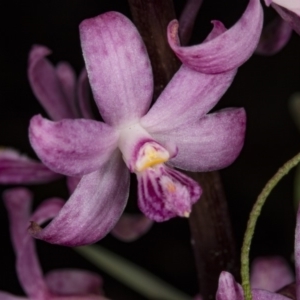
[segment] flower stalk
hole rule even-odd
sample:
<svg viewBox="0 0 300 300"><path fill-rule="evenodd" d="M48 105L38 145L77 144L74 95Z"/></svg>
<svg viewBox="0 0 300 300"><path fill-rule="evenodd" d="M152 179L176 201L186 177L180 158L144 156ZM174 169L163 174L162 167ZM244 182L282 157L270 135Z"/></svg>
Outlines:
<svg viewBox="0 0 300 300"><path fill-rule="evenodd" d="M201 185L203 189L203 193L199 202L194 205L189 221L192 237L192 242L198 273L198 277L200 288L200 292L204 299L214 299L216 291L218 287L218 279L222 271L227 270L237 278L239 269L235 241L233 235L227 204L220 176L218 172L209 172L207 173L189 173L188 175Z"/></svg>
<svg viewBox="0 0 300 300"><path fill-rule="evenodd" d="M299 153L291 159L282 166L277 172L269 181L264 188L258 197L251 211L246 230L243 243L241 257L241 272L242 284L244 291L244 296L246 300L252 300L252 297L250 284L249 261L249 255L252 239L257 221L260 214L263 206L267 198L271 192L278 183L284 176L288 174L290 170L296 166L300 161L300 153Z"/></svg>
<svg viewBox="0 0 300 300"><path fill-rule="evenodd" d="M174 54L169 45L167 40L166 31L168 25L170 21L176 18L173 5L173 1L169 0L164 1L156 0L128 0L134 22L140 33L146 46L152 66L154 79L154 92L153 97L155 101L159 95L175 73L180 68L180 62Z"/></svg>

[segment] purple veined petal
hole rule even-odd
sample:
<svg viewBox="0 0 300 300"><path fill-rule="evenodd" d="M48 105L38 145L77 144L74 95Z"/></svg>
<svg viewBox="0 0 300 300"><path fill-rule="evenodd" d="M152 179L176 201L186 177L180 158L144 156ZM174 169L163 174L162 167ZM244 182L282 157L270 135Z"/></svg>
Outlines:
<svg viewBox="0 0 300 300"><path fill-rule="evenodd" d="M137 173L138 185L138 205L140 209L148 218L158 222L165 221L176 216L188 217L191 211L192 206L200 197L202 193L202 190L196 182L187 176L173 169L162 164L156 166Z"/></svg>
<svg viewBox="0 0 300 300"><path fill-rule="evenodd" d="M273 55L280 51L288 42L290 38L292 33L292 29L290 25L279 17L277 17L264 28L257 47L255 51L256 54L265 55Z"/></svg>
<svg viewBox="0 0 300 300"><path fill-rule="evenodd" d="M152 71L148 55L144 44L136 28L128 18L121 14L116 12L109 12L90 19L84 20L80 26L80 32L82 48L88 74L95 101L105 122L111 125L115 126L136 121L147 112L152 99L153 85Z"/></svg>
<svg viewBox="0 0 300 300"><path fill-rule="evenodd" d="M246 127L246 116L243 108L225 109L205 116L197 122L176 128L172 132L171 130L163 134L154 134L153 137L159 142L163 144L171 140L178 146L178 154L167 163L178 168L190 171L206 172L220 169L228 166L236 159L243 147Z"/></svg>
<svg viewBox="0 0 300 300"><path fill-rule="evenodd" d="M22 246L23 240L27 233L27 229L29 220L32 198L32 194L28 189L22 188L14 188L4 191L3 195L4 202L9 215L10 227L11 238L15 253L19 251Z"/></svg>
<svg viewBox="0 0 300 300"><path fill-rule="evenodd" d="M4 292L0 291L0 300L26 300L24 299L28 300L28 298L17 296Z"/></svg>
<svg viewBox="0 0 300 300"><path fill-rule="evenodd" d="M75 72L69 63L65 62L60 62L56 67L56 73L66 100L68 101L68 105L71 110L73 118L78 118L82 115L80 115L77 101L76 92L76 76Z"/></svg>
<svg viewBox="0 0 300 300"><path fill-rule="evenodd" d="M28 76L31 87L35 95L50 117L54 120L58 120L66 118L73 118L74 116L68 100L64 93L64 89L56 70L53 66L45 57L51 53L49 49L43 46L35 45L31 50L29 56Z"/></svg>
<svg viewBox="0 0 300 300"><path fill-rule="evenodd" d="M43 279L42 271L40 267L35 248L34 242L31 236L26 232L29 224L29 214L32 198L31 192L24 188L16 188L14 189L8 190L3 193L3 198L9 215L11 232L14 247L17 258L16 267L19 280L24 290L30 299L43 299L48 296L48 289Z"/></svg>
<svg viewBox="0 0 300 300"><path fill-rule="evenodd" d="M31 119L29 130L29 137L32 146L44 164L54 171L69 176L81 176L95 171L101 167L108 159L116 148L118 139L118 133L111 127L104 123L91 120L81 119L65 119L57 122L53 122L43 118L38 114Z"/></svg>
<svg viewBox="0 0 300 300"><path fill-rule="evenodd" d="M31 159L26 156L21 154L15 150L10 148L0 148L0 184L38 184L50 182L58 179L62 176L50 170L45 166L41 163Z"/></svg>
<svg viewBox="0 0 300 300"><path fill-rule="evenodd" d="M294 283L294 276L292 271L288 264L284 258L277 256L272 257L264 257L256 258L253 262L251 268L251 289L261 289L266 290L271 292L275 292L279 290L289 284Z"/></svg>
<svg viewBox="0 0 300 300"><path fill-rule="evenodd" d="M76 189L58 215L43 229L40 228L33 222L30 231L34 237L44 240L51 243L69 246L76 246L94 243L102 238L114 227L121 215L127 202L129 190L129 172L121 157L121 153L117 150L105 165L103 165L100 170L87 175L83 176Z"/></svg>
<svg viewBox="0 0 300 300"><path fill-rule="evenodd" d="M57 270L51 271L45 275L45 280L47 285L52 294L61 296L74 295L86 295L90 294L101 295L103 294L102 289L103 282L101 277L94 273L86 271L74 269L64 269L62 270Z"/></svg>
<svg viewBox="0 0 300 300"><path fill-rule="evenodd" d="M288 23L290 24L290 25L295 31L299 36L300 34L300 15L298 11L296 12L291 11L279 5L276 5L274 0L274 2L272 5L272 6L277 12L281 17L284 20Z"/></svg>
<svg viewBox="0 0 300 300"><path fill-rule="evenodd" d="M154 222L143 215L136 215L128 214L124 213L111 232L116 238L125 242L130 242L134 241L140 237L148 232ZM70 194L72 194L76 188L81 178L75 177L67 177L67 183Z"/></svg>
<svg viewBox="0 0 300 300"><path fill-rule="evenodd" d="M215 38L196 46L184 47L180 46L178 35L178 22L175 20L170 23L168 27L168 39L170 46L182 63L199 72L214 74L228 71L239 67L251 56L255 49L259 40L263 22L263 11L259 0L250 0L246 9L242 16L236 24L228 30Z"/></svg>
<svg viewBox="0 0 300 300"><path fill-rule="evenodd" d="M236 282L234 278L230 273L224 271L220 274L218 287L216 295L216 300L244 300L243 291L240 285Z"/></svg>
<svg viewBox="0 0 300 300"><path fill-rule="evenodd" d="M112 235L121 240L126 242L130 242L134 241L149 231L153 224L153 221L149 219L143 215L136 215L128 214L124 213L116 225L111 232Z"/></svg>
<svg viewBox="0 0 300 300"><path fill-rule="evenodd" d="M94 119L93 113L92 112L91 105L90 101L91 101L89 93L89 83L86 70L85 71L85 67L81 72L78 80L77 89L77 95L79 108L81 116L87 119Z"/></svg>
<svg viewBox="0 0 300 300"><path fill-rule="evenodd" d="M180 40L182 45L186 45L188 43L191 36L194 25L195 20L199 10L203 2L203 0L188 0L184 7L184 8L180 16L179 21L180 26L179 27L179 34Z"/></svg>
<svg viewBox="0 0 300 300"><path fill-rule="evenodd" d="M205 74L197 72L183 65L175 75L146 115L141 119L140 123L150 134L155 133L166 133L175 128L180 127L188 123L198 120L214 107L231 84L237 71L232 71L219 74Z"/></svg>

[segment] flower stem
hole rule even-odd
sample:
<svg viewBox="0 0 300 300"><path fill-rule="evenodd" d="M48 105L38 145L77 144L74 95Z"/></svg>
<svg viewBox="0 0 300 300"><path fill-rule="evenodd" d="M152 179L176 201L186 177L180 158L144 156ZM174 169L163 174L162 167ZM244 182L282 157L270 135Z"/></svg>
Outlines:
<svg viewBox="0 0 300 300"><path fill-rule="evenodd" d="M200 184L203 190L203 194L200 201L193 206L193 211L189 219L191 231L196 264L198 274L200 293L204 300L213 299L217 290L218 280L221 271L226 270L230 272L235 276L238 276L238 260L236 256L235 248L226 201L220 179L217 172L210 173L187 173ZM180 63L168 45L166 32L168 23L172 20L176 18L172 0L128 0L134 22L138 29L146 45L150 58L154 75L154 101L158 96L170 80L179 67Z"/></svg>
<svg viewBox="0 0 300 300"><path fill-rule="evenodd" d="M204 190L200 200L194 206L189 220L192 236L192 242L196 259L198 272L198 277L200 288L200 292L203 299L214 299L218 285L218 281L221 271L225 270L233 274L238 281L239 272L238 257L236 251L236 247L232 231L227 204L220 177L218 172L211 172L207 173L188 173L188 175L198 182Z"/></svg>
<svg viewBox="0 0 300 300"><path fill-rule="evenodd" d="M175 73L180 68L180 62L174 54L168 44L167 39L167 26L170 21L176 18L172 0L128 0L134 22L140 33L146 46L152 66L154 78L154 93L153 97L155 101L159 95Z"/></svg>
<svg viewBox="0 0 300 300"><path fill-rule="evenodd" d="M252 297L250 283L249 260L249 253L252 239L257 221L260 214L263 206L266 200L270 193L281 179L294 167L300 162L300 153L299 153L283 165L277 172L268 182L258 197L253 207L247 224L247 228L244 237L241 256L241 272L242 284L244 291L244 296L246 300L252 300Z"/></svg>

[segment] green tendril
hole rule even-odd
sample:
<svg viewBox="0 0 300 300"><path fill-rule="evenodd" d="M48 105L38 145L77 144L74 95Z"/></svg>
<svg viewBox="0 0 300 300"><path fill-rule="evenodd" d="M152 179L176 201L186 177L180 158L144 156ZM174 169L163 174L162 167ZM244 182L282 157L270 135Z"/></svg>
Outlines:
<svg viewBox="0 0 300 300"><path fill-rule="evenodd" d="M252 300L252 297L250 283L249 260L249 255L251 243L257 221L260 214L263 206L266 200L270 193L282 178L294 167L300 162L300 152L297 155L283 165L277 172L268 182L258 197L256 202L253 207L247 224L247 228L244 237L241 256L241 272L242 284L244 292L244 296L245 300Z"/></svg>

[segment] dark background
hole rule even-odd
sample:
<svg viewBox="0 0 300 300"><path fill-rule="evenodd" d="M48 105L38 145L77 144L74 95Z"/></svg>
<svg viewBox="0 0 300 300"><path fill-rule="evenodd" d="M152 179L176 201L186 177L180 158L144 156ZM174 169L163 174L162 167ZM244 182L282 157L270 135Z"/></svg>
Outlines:
<svg viewBox="0 0 300 300"><path fill-rule="evenodd" d="M221 172L237 243L240 247L249 212L257 196L267 181L281 165L300 150L300 135L293 123L288 112L287 101L290 95L300 90L300 37L294 33L288 45L278 54L271 57L253 56L246 64L241 67L231 87L218 104L218 108L233 106L244 106L247 112L248 122L245 146L240 156L234 164ZM0 145L12 147L35 158L27 137L27 131L29 120L33 115L41 112L46 115L32 93L26 75L28 52L33 44L43 44L53 50L53 55L49 58L55 63L61 60L71 62L78 74L83 66L78 31L78 26L81 21L112 9L131 16L126 1L66 0L32 0L14 1L0 1L0 35L1 39L0 58L0 95L1 99L0 120ZM197 282L193 255L190 245L190 235L187 220L178 218L161 224L155 224L149 233L135 242L126 244L109 235L99 243L156 274L177 287L192 295L197 294ZM294 171L279 184L265 206L258 224L251 253L252 257L269 254L280 254L292 261L295 214L292 203ZM197 20L192 40L193 43L200 42L211 29L210 20L219 19L228 27L238 20L248 1L232 0L205 0ZM1 225L0 270L0 289L21 295L22 291L17 279L14 267L14 255L10 242L8 230L8 222L4 205L0 202ZM76 267L100 272L71 249L37 242L42 265L45 271L57 268ZM145 299L102 272L106 294L110 299ZM53 196L68 197L64 181L51 184L31 187L35 194L34 207L44 199ZM186 1L181 0L174 3L178 17ZM266 9L266 19L271 20L276 14L270 9Z"/></svg>

